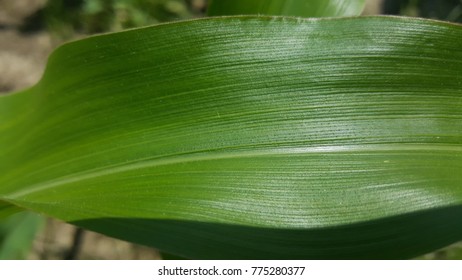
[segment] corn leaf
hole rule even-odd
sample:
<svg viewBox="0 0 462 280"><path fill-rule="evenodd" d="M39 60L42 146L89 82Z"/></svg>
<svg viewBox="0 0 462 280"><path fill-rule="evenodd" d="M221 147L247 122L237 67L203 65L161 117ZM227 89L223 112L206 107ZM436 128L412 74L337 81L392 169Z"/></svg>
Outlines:
<svg viewBox="0 0 462 280"><path fill-rule="evenodd" d="M288 259L321 258L410 258L462 239L462 187L462 26L420 19L385 17L304 20L291 18L246 16L196 20L162 25L89 38L64 45L53 52L42 80L31 89L0 97L0 200L45 214L83 227L123 239L156 247L170 253L190 258Z"/></svg>
<svg viewBox="0 0 462 280"><path fill-rule="evenodd" d="M282 15L289 16L312 17L352 16L361 14L362 11L365 5L365 0L255 0L251 1L245 0L209 0L208 5L208 15L212 16L227 15L247 15L251 14L258 15Z"/></svg>
<svg viewBox="0 0 462 280"><path fill-rule="evenodd" d="M6 218L7 217L15 213L20 212L24 209L22 209L13 205L0 200L0 219Z"/></svg>
<svg viewBox="0 0 462 280"><path fill-rule="evenodd" d="M31 212L21 212L4 219L0 219L0 260L13 259L26 259L32 245L33 241L37 233L43 225L44 221L43 217Z"/></svg>

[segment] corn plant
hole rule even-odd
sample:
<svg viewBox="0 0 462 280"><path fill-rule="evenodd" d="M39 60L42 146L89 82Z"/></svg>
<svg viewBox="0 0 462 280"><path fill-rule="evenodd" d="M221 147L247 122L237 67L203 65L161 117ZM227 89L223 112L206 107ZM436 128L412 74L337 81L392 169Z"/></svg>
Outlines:
<svg viewBox="0 0 462 280"><path fill-rule="evenodd" d="M462 236L462 117L462 27L456 24L416 18L382 17L301 18L274 15L317 16L339 16L359 14L365 1L210 1L210 16L232 15L171 23L92 37L62 45L50 57L43 78L32 88L0 97L0 209L3 213L27 209L114 237L155 247L175 255L203 259L380 259L411 258L460 240Z"/></svg>

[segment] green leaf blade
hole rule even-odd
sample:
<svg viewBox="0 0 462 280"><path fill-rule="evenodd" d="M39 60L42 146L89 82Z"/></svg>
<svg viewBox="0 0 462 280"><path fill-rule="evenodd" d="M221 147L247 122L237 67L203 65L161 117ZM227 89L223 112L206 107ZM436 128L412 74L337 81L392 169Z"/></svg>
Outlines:
<svg viewBox="0 0 462 280"><path fill-rule="evenodd" d="M82 220L73 222L79 226L99 231L109 232L111 236L122 239L131 236L131 240L144 244L152 244L164 250L195 259L396 259L411 258L442 247L449 243L459 241L462 234L462 227L458 219L461 213L461 207L457 206L412 213L369 222L334 227L302 229L285 229L262 227L251 227L228 224L156 219L112 218Z"/></svg>
<svg viewBox="0 0 462 280"><path fill-rule="evenodd" d="M461 45L462 30L459 26L437 22L402 18L375 18L312 20L261 17L236 17L175 23L91 38L63 46L53 53L43 80L31 90L0 98L2 128L0 160L0 197L13 203L120 238L155 246L178 255L196 258L267 258L265 254L287 249L274 257L292 258L385 258L408 257L457 240L460 226L450 213L462 204L462 134ZM202 233L211 230L211 240L207 250L200 250L203 238L183 252L179 241L189 239L188 224ZM419 231L432 226L436 241L425 245ZM395 254L390 251L377 251L381 244L405 246ZM316 248L313 241L328 235L332 243ZM236 236L218 234L221 230L235 227ZM128 225L138 229L130 233L122 229ZM262 237L267 229L276 232L267 238ZM415 246L411 244L413 234L421 242ZM239 241L243 242L238 253L233 248ZM304 242L308 245L295 252L295 247ZM384 232L389 223L397 227ZM256 247L267 243L267 251ZM366 232L357 238L359 229Z"/></svg>
<svg viewBox="0 0 462 280"><path fill-rule="evenodd" d="M13 205L3 201L0 201L0 219L4 219L10 216L15 213L23 211L24 209L19 208Z"/></svg>
<svg viewBox="0 0 462 280"><path fill-rule="evenodd" d="M34 213L26 212L22 212L0 220L0 260L23 259L27 258L29 251L32 246L33 241L37 233L42 227L44 223L44 218Z"/></svg>

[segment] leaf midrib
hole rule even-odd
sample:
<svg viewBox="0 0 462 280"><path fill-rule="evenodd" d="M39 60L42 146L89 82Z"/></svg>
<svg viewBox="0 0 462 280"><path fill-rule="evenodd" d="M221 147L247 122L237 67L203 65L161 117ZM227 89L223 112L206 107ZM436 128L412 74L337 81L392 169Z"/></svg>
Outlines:
<svg viewBox="0 0 462 280"><path fill-rule="evenodd" d="M251 150L246 150L242 149L238 150L222 149L198 151L191 153L174 154L160 157L138 160L118 165L106 166L77 173L29 186L25 189L14 192L8 194L4 194L2 198L9 200L15 200L28 195L63 185L99 177L138 169L183 163L226 159L239 158L269 156L277 156L293 154L309 154L332 153L346 154L351 153L368 153L389 151L400 152L418 151L427 152L447 152L462 153L462 146L458 145L424 144L413 144L401 143L399 144L381 144L351 145L304 147L280 147Z"/></svg>

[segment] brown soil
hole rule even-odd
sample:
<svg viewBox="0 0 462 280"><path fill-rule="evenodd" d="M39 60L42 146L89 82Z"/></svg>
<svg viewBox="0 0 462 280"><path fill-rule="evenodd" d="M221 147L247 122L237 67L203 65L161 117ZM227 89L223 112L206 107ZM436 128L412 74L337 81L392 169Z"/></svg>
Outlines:
<svg viewBox="0 0 462 280"><path fill-rule="evenodd" d="M154 249L142 246L112 238L96 233L88 231L83 231L81 242L78 248L72 256L73 246L75 239L76 227L53 219L48 219L44 228L37 237L34 242L33 249L29 256L29 259L67 259L71 257L71 259L87 259L130 260L138 260L145 259L149 260L160 259L159 253Z"/></svg>

